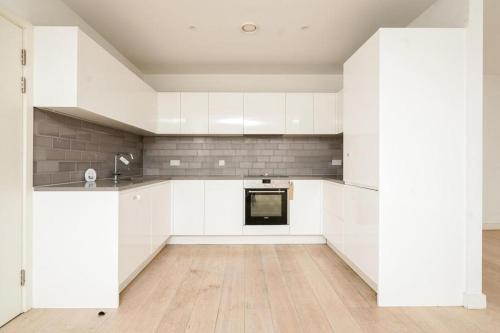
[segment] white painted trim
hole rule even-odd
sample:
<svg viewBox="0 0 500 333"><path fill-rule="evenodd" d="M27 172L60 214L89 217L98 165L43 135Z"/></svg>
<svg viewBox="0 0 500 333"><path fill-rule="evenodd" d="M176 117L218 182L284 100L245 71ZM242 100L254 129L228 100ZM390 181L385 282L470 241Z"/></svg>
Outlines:
<svg viewBox="0 0 500 333"><path fill-rule="evenodd" d="M463 304L465 308L470 309L486 309L487 306L486 295L481 293L482 294L470 294L464 293L464 299Z"/></svg>
<svg viewBox="0 0 500 333"><path fill-rule="evenodd" d="M330 249L331 249L357 274L366 284L376 292L377 292L377 283L376 283L371 279L360 269L351 261L340 251L330 242L327 241L326 243Z"/></svg>
<svg viewBox="0 0 500 333"><path fill-rule="evenodd" d="M500 230L500 222L483 222L483 230Z"/></svg>
<svg viewBox="0 0 500 333"><path fill-rule="evenodd" d="M325 244L326 241L324 237L320 235L275 235L271 236L261 235L256 236L244 235L238 235L234 236L173 236L168 240L168 244L206 244L210 245L219 244Z"/></svg>

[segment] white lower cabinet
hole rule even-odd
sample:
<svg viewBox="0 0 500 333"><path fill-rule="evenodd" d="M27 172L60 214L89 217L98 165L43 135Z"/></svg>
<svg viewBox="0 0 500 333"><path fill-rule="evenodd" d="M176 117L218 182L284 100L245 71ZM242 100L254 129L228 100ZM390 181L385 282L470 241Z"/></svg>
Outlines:
<svg viewBox="0 0 500 333"><path fill-rule="evenodd" d="M293 199L289 201L289 211L290 215L289 219L290 227L290 234L295 235L322 235L322 180L293 180Z"/></svg>
<svg viewBox="0 0 500 333"><path fill-rule="evenodd" d="M344 188L344 207L345 221L344 244L344 255L365 274L370 279L376 284L378 279L378 191L351 186L346 185Z"/></svg>
<svg viewBox="0 0 500 333"><path fill-rule="evenodd" d="M151 199L149 191L147 189L121 193L119 201L119 283L124 282L151 253L151 238L150 234L151 228Z"/></svg>
<svg viewBox="0 0 500 333"><path fill-rule="evenodd" d="M204 184L204 180L174 180L173 183L173 235L203 235L204 231L205 203Z"/></svg>
<svg viewBox="0 0 500 333"><path fill-rule="evenodd" d="M155 186L150 189L151 193L151 229L152 247L153 251L163 244L167 240L171 233L172 198L172 186L170 182L168 182L162 185Z"/></svg>
<svg viewBox="0 0 500 333"><path fill-rule="evenodd" d="M205 235L241 235L243 231L244 211L244 201L243 180L207 180L205 183L205 226L204 231Z"/></svg>
<svg viewBox="0 0 500 333"><path fill-rule="evenodd" d="M323 232L325 237L338 251L343 252L344 250L344 231L343 194L344 185L328 181L325 181L323 187L323 210L324 214L323 219Z"/></svg>

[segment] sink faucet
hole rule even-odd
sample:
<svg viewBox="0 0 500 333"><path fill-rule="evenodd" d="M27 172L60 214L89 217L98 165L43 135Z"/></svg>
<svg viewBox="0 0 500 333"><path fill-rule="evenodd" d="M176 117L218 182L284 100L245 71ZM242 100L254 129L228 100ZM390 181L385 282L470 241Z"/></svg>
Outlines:
<svg viewBox="0 0 500 333"><path fill-rule="evenodd" d="M114 159L114 172L112 173L113 177L113 180L116 184L118 181L118 176L119 178L120 174L118 171L118 160L122 163L127 166L131 163L130 162L125 156L129 157L133 161L134 157L132 153L128 153L120 152L115 154Z"/></svg>

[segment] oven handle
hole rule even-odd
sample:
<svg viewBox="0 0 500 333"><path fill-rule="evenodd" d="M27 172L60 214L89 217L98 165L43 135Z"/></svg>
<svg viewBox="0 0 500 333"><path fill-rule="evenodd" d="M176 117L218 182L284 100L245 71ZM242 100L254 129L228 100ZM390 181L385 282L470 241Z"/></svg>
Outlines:
<svg viewBox="0 0 500 333"><path fill-rule="evenodd" d="M279 190L274 190L276 191L270 190L258 191L254 191L250 190L250 191L247 192L250 193L284 193L287 191Z"/></svg>

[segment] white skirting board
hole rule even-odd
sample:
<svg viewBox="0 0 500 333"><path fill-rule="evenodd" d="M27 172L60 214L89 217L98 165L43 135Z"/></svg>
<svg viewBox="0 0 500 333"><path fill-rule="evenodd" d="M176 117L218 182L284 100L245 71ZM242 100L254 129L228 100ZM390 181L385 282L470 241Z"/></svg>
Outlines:
<svg viewBox="0 0 500 333"><path fill-rule="evenodd" d="M483 230L500 230L500 222L484 222L483 225Z"/></svg>
<svg viewBox="0 0 500 333"><path fill-rule="evenodd" d="M376 292L377 292L377 284L365 274L353 263L344 255L338 250L335 247L332 243L328 242L325 243L343 260L343 261L350 266L353 271L371 288Z"/></svg>
<svg viewBox="0 0 500 333"><path fill-rule="evenodd" d="M171 236L168 241L168 244L209 244L207 245L216 244L289 244L325 244L326 240L323 236L319 235L263 235L252 236L248 235L239 235L237 236Z"/></svg>

